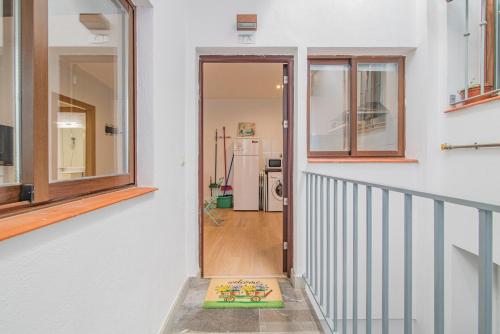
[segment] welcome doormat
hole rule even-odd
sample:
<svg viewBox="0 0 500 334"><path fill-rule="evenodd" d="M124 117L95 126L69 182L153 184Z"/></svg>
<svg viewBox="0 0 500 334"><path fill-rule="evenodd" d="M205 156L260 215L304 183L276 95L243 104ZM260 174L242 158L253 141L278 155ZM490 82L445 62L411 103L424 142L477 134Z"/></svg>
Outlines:
<svg viewBox="0 0 500 334"><path fill-rule="evenodd" d="M203 306L203 308L211 309L218 308L283 308L283 300L278 281L277 279L239 279L229 278L227 279L211 279L211 280Z"/></svg>

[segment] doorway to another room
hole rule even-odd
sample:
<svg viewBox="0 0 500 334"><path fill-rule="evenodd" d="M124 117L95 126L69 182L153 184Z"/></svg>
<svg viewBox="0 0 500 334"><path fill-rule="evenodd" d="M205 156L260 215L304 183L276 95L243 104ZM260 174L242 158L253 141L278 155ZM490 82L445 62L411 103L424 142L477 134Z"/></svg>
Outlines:
<svg viewBox="0 0 500 334"><path fill-rule="evenodd" d="M201 56L200 61L200 134L199 187L200 217L200 266L203 277L280 277L289 274L292 266L292 210L291 205L293 139L291 135L292 105L292 58L276 56Z"/></svg>

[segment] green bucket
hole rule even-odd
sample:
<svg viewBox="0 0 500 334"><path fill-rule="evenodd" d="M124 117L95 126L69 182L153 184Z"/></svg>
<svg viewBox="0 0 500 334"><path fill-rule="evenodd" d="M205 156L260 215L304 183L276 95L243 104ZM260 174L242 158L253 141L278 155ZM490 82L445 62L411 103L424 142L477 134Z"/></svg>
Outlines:
<svg viewBox="0 0 500 334"><path fill-rule="evenodd" d="M233 195L226 195L224 196L218 196L217 199L217 208L232 208L233 206Z"/></svg>

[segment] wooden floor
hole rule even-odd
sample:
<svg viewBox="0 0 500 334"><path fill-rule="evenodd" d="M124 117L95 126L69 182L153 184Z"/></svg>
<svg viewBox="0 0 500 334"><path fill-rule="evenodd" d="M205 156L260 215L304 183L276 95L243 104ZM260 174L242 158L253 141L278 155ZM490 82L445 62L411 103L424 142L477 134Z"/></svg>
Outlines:
<svg viewBox="0 0 500 334"><path fill-rule="evenodd" d="M283 276L283 252L282 248L283 232L283 216L281 212L250 212L246 211L238 212L231 209L217 209L216 211L224 221L217 227L206 215L204 221L204 277L219 277L236 276L240 277L253 276Z"/></svg>

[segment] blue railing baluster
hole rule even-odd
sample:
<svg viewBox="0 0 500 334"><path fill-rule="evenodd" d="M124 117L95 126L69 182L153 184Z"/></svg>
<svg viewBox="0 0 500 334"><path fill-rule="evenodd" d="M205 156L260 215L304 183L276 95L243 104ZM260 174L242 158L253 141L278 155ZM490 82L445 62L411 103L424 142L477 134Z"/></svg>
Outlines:
<svg viewBox="0 0 500 334"><path fill-rule="evenodd" d="M306 173L306 187L305 185L306 191L306 262L307 260L306 267L306 273L305 277L309 284L310 284L310 262L309 258L310 252L310 244L311 246L310 237L310 223L309 214L310 210L309 183L310 175Z"/></svg>
<svg viewBox="0 0 500 334"><path fill-rule="evenodd" d="M372 187L367 185L366 190L366 334L372 334Z"/></svg>
<svg viewBox="0 0 500 334"><path fill-rule="evenodd" d="M334 322L334 331L338 331L338 181L334 179L334 275L334 297L333 295L334 303L334 316L333 314Z"/></svg>
<svg viewBox="0 0 500 334"><path fill-rule="evenodd" d="M342 207L342 333L347 334L347 278L347 182L343 181Z"/></svg>
<svg viewBox="0 0 500 334"><path fill-rule="evenodd" d="M493 293L493 260L492 255L493 241L492 236L493 236L492 213L491 211L479 210L479 280L478 329L478 334L492 334L492 309L493 301L492 297Z"/></svg>
<svg viewBox="0 0 500 334"><path fill-rule="evenodd" d="M412 311L412 261L412 211L412 195L406 193L404 196L404 334L412 334L412 318L413 320Z"/></svg>
<svg viewBox="0 0 500 334"><path fill-rule="evenodd" d="M324 215L324 179L322 176L320 184L320 269L319 273L320 279L319 287L320 291L320 304L324 309L324 305L325 299L324 300L325 284L324 286L325 277L324 279L325 273L325 261L324 257L325 253L325 231L324 224L325 226Z"/></svg>
<svg viewBox="0 0 500 334"><path fill-rule="evenodd" d="M332 241L331 234L332 231L331 226L331 213L330 215L331 207L331 192L330 179L327 179L326 186L326 230L327 228L326 237L327 242L326 245L327 248L326 253L326 259L327 265L326 274L327 272L326 279L326 314L328 319L332 318L331 317L331 283L330 285L331 279L331 262L332 258L331 253L331 239Z"/></svg>
<svg viewBox="0 0 500 334"><path fill-rule="evenodd" d="M389 192L387 189L383 189L382 192L382 334L389 334Z"/></svg>
<svg viewBox="0 0 500 334"><path fill-rule="evenodd" d="M444 334L444 201L435 200L434 203L434 334Z"/></svg>
<svg viewBox="0 0 500 334"><path fill-rule="evenodd" d="M352 333L357 334L358 322L358 185L354 183L353 186L353 290L352 299L353 297L352 324Z"/></svg>
<svg viewBox="0 0 500 334"><path fill-rule="evenodd" d="M314 232L314 276L313 285L315 296L318 292L318 208L319 204L318 195L318 181L319 177L318 176L315 178L314 189L314 227L315 225Z"/></svg>

